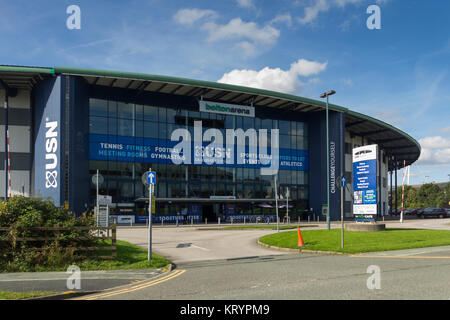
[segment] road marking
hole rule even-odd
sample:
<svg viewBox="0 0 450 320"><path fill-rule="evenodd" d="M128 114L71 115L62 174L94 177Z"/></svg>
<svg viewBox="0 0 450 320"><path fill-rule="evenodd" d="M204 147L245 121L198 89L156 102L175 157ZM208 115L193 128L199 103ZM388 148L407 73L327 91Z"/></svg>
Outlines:
<svg viewBox="0 0 450 320"><path fill-rule="evenodd" d="M98 299L105 298L117 295L129 293L147 288L152 286L158 284L162 283L179 276L186 272L186 270L175 270L175 271L167 275L160 278L136 285L129 288L121 289L116 290L95 295L88 296L75 299L73 300L94 300Z"/></svg>
<svg viewBox="0 0 450 320"><path fill-rule="evenodd" d="M378 255L380 256L375 255L369 256L371 255L351 255L351 257L362 258L382 258L395 259L393 258L400 259L450 259L450 256L404 256L406 255L398 256L388 256Z"/></svg>
<svg viewBox="0 0 450 320"><path fill-rule="evenodd" d="M194 245L192 245L190 246L196 248L206 251L210 251L212 250L208 249Z"/></svg>

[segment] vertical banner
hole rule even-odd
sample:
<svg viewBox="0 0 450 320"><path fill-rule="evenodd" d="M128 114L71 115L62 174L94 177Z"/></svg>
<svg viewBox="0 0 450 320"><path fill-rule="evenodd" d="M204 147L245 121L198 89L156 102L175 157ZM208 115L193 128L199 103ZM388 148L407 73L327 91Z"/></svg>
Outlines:
<svg viewBox="0 0 450 320"><path fill-rule="evenodd" d="M62 165L64 160L63 155L61 132L62 107L63 99L62 81L61 77L56 77L47 80L40 84L35 99L36 110L35 111L35 133L34 172L34 187L35 195L45 198L50 198L57 207L64 203L61 196L62 190L61 185L63 180Z"/></svg>
<svg viewBox="0 0 450 320"><path fill-rule="evenodd" d="M353 211L357 221L374 221L377 214L377 183L378 145L371 145L369 146L365 146L353 149Z"/></svg>

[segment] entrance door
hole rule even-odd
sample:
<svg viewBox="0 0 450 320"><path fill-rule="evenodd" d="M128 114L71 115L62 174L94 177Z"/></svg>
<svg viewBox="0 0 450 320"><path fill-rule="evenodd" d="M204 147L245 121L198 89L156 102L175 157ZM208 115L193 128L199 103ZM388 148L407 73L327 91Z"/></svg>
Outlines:
<svg viewBox="0 0 450 320"><path fill-rule="evenodd" d="M202 217L204 222L206 218L208 222L216 222L217 220L216 213L215 215L214 209L214 205L210 204L204 204L206 205L202 205Z"/></svg>

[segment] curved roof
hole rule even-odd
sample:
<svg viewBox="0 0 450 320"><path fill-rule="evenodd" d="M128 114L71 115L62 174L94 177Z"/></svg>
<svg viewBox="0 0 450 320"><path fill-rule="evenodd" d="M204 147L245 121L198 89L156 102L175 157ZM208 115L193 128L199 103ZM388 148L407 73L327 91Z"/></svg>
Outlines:
<svg viewBox="0 0 450 320"><path fill-rule="evenodd" d="M322 111L327 107L325 102L273 91L192 79L139 73L63 67L46 68L32 67L0 66L0 88L2 83L7 86L22 88L32 88L36 82L46 76L57 74L73 75L83 77L89 84L152 92L189 96L198 98L202 97L207 100L242 105L248 105L268 107L293 112L317 112ZM353 111L341 106L329 104L329 110L345 113L346 128L351 134L365 137L372 143L376 143L390 155L396 157L398 167L402 166L404 160L408 166L419 158L421 150L420 144L408 134L389 124L369 116Z"/></svg>

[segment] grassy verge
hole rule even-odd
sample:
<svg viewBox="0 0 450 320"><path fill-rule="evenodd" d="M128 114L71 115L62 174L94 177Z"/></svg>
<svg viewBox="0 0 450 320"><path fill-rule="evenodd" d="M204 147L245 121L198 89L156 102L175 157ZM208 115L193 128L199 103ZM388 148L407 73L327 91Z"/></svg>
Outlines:
<svg viewBox="0 0 450 320"><path fill-rule="evenodd" d="M52 295L57 293L53 292L16 292L0 291L0 300L16 300L34 298L38 297Z"/></svg>
<svg viewBox="0 0 450 320"><path fill-rule="evenodd" d="M302 235L305 245L303 249L321 251L330 251L354 254L355 253L395 250L439 246L450 245L450 231L440 230L393 229L389 229L379 232L357 232L345 231L344 236L344 249L341 249L341 229L333 229L331 230L303 230ZM261 237L260 241L265 244L285 248L297 248L298 242L298 236L296 231L292 232L288 231L287 232L272 234Z"/></svg>
<svg viewBox="0 0 450 320"><path fill-rule="evenodd" d="M73 264L78 266L82 271L95 270L107 270L130 269L155 269L164 267L171 263L170 261L156 254L152 254L151 262L147 260L147 250L127 242L123 241L117 240L117 258L114 260L89 259L72 263ZM62 266L36 266L36 267L17 270L5 267L0 272L14 272L18 271L22 272L57 271L66 271L70 264ZM101 254L107 255L111 252L99 253Z"/></svg>
<svg viewBox="0 0 450 320"><path fill-rule="evenodd" d="M256 229L260 229L277 230L277 227L273 225L252 225L244 226L240 225L242 226L229 226L221 228L221 229L226 230L235 230ZM297 225L280 225L279 228L281 230L297 229ZM300 228L312 227L312 224L311 226L307 225L303 226L301 224Z"/></svg>

